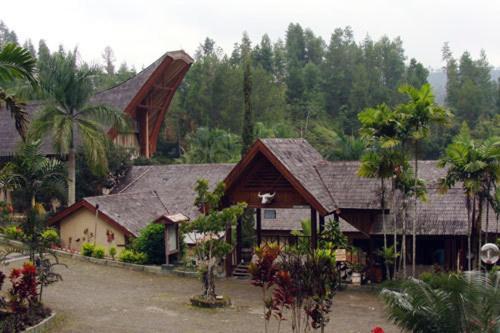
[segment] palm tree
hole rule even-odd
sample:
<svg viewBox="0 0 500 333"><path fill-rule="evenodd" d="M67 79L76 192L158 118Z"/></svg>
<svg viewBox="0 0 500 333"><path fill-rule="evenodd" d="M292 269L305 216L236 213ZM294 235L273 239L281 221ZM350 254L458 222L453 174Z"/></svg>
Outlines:
<svg viewBox="0 0 500 333"><path fill-rule="evenodd" d="M486 224L485 243L488 243L489 221L489 210L490 206L495 207L495 200L497 183L500 178L500 137L492 137L483 141L483 143L477 148L481 159L485 164L483 169L482 186L480 194L486 205ZM479 248L483 245L479 242ZM481 213L482 211L482 205L481 207Z"/></svg>
<svg viewBox="0 0 500 333"><path fill-rule="evenodd" d="M19 102L14 95L7 92L2 84L19 79L29 81L32 85L36 85L36 80L34 74L35 70L36 60L29 51L21 47L14 43L7 43L0 51L0 104L5 103L6 109L9 110L14 118L16 129L24 141L25 139L28 123L27 115L23 108L24 104Z"/></svg>
<svg viewBox="0 0 500 333"><path fill-rule="evenodd" d="M221 129L212 129L205 127L199 127L194 134L189 135L189 149L187 153L181 157L183 161L189 163L213 163L232 162L236 161L240 158L241 146L236 135L232 134Z"/></svg>
<svg viewBox="0 0 500 333"><path fill-rule="evenodd" d="M384 289L381 294L386 304L390 319L403 330L416 333L435 332L477 333L488 332L497 332L500 327L500 309L499 302L500 296L499 275L485 275L480 272L468 272L461 275L437 276L429 283L419 280L411 279L404 283L402 290L398 291Z"/></svg>
<svg viewBox="0 0 500 333"><path fill-rule="evenodd" d="M429 84L424 84L420 89L407 85L400 87L400 92L407 95L409 99L407 103L400 106L400 113L403 118L405 130L401 132L405 135L404 140L412 139L414 146L414 186L418 187L418 157L419 141L427 137L430 131L431 125L438 124L446 124L451 115L447 110L439 106L435 103L435 99ZM417 198L415 198L414 207L414 215L412 227L412 275L415 276L416 262L416 225L418 217Z"/></svg>
<svg viewBox="0 0 500 333"><path fill-rule="evenodd" d="M448 168L446 176L440 180L440 184L442 192L446 192L449 188L453 187L456 183L461 182L466 198L466 202L468 226L468 269L472 269L471 257L472 253L472 237L474 236L474 244L478 244L476 256L477 264L480 264L478 258L480 242L478 242L482 227L481 224L481 211L485 197L491 202L492 196L489 190L490 186L495 185L500 173L500 169L498 160L500 155L500 141L494 138L487 140L478 146L471 137L467 125L463 124L459 134L447 148L444 156L440 159L439 166Z"/></svg>
<svg viewBox="0 0 500 333"><path fill-rule="evenodd" d="M384 244L383 252L387 253L388 249L387 244L386 221L385 212L386 208L385 201L386 192L385 179L392 177L396 169L401 163L403 155L395 149L399 144L398 134L400 129L400 123L395 112L386 105L382 104L374 108L367 108L358 115L361 125L360 132L368 147L367 151L362 155L360 167L357 174L362 177L373 178L378 178L380 181L380 205L382 212L382 221ZM390 278L390 272L387 259L385 262L387 278ZM394 244L394 252L396 252L396 244Z"/></svg>
<svg viewBox="0 0 500 333"><path fill-rule="evenodd" d="M40 70L40 84L47 97L46 104L33 123L32 130L34 137L39 138L48 134L51 138L57 151L68 156L67 168L68 172L68 205L74 204L75 200L76 181L75 177L76 159L76 150L80 144L83 149L84 155L92 170L97 173L103 174L107 169L107 163L105 145L107 138L106 131L111 127L121 129L126 127L126 120L121 112L110 108L104 105L96 105L89 103L94 90L93 77L97 70L84 66L78 67L76 60L76 50L67 54L59 53L52 55L48 61L47 67Z"/></svg>
<svg viewBox="0 0 500 333"><path fill-rule="evenodd" d="M56 159L46 157L39 152L40 146L40 141L24 143L19 150L14 156L0 171L0 187L10 190L21 190L23 194L24 204L27 210L35 207L37 196L42 194L42 191L48 187L56 185L65 181L64 169L62 163Z"/></svg>

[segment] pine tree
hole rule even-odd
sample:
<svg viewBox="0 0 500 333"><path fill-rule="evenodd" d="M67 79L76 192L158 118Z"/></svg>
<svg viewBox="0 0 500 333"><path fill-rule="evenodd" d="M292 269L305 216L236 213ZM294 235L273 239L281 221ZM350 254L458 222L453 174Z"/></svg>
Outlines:
<svg viewBox="0 0 500 333"><path fill-rule="evenodd" d="M252 76L250 60L248 57L245 62L245 67L243 81L244 107L244 119L242 135L242 140L243 144L242 151L242 155L246 153L248 149L253 143L255 134L254 131L254 123L252 105L251 96L252 98Z"/></svg>

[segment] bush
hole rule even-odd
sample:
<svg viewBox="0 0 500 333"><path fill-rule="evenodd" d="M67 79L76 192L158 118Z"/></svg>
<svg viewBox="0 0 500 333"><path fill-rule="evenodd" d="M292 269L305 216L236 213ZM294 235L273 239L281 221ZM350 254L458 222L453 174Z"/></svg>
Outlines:
<svg viewBox="0 0 500 333"><path fill-rule="evenodd" d="M22 229L20 227L16 226L9 226L4 229L4 232L7 238L9 239L18 240L22 240L24 237L24 233Z"/></svg>
<svg viewBox="0 0 500 333"><path fill-rule="evenodd" d="M90 257L93 253L95 247L94 244L90 243L84 243L82 246L82 255Z"/></svg>
<svg viewBox="0 0 500 333"><path fill-rule="evenodd" d="M119 256L119 260L127 263L144 264L147 262L147 255L143 253L134 251L135 250L133 250L126 249L121 252Z"/></svg>
<svg viewBox="0 0 500 333"><path fill-rule="evenodd" d="M139 236L134 240L133 245L133 249L137 252L141 252L147 255L148 260L147 264L161 264L165 263L165 250L164 231L165 225L152 223L140 230Z"/></svg>
<svg viewBox="0 0 500 333"><path fill-rule="evenodd" d="M105 252L105 248L102 246L95 246L92 252L92 255L93 257L101 259L104 258Z"/></svg>
<svg viewBox="0 0 500 333"><path fill-rule="evenodd" d="M52 228L49 228L42 232L41 236L44 242L49 246L59 244L60 238L59 240L59 236L56 230Z"/></svg>
<svg viewBox="0 0 500 333"><path fill-rule="evenodd" d="M109 250L109 254L112 258L114 261L117 251L115 247L110 247Z"/></svg>

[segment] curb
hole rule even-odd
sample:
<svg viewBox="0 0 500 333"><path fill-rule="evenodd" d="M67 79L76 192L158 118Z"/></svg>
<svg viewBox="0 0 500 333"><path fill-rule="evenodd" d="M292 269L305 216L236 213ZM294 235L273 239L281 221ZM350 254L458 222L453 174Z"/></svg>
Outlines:
<svg viewBox="0 0 500 333"><path fill-rule="evenodd" d="M36 325L29 328L21 332L26 333L41 333L46 331L52 327L56 314L54 311L50 316L46 318Z"/></svg>
<svg viewBox="0 0 500 333"><path fill-rule="evenodd" d="M87 262L95 264L131 270L136 271L145 272L158 275L174 275L182 277L186 277L197 278L198 276L197 272L185 271L180 270L176 269L170 270L162 269L162 266L143 265L128 263L110 259L101 259L85 256L75 253L69 253L65 251L59 250L52 250L60 256L73 259ZM0 234L0 243L6 243L12 246L19 247L25 246L22 242L17 241L8 239L3 235Z"/></svg>

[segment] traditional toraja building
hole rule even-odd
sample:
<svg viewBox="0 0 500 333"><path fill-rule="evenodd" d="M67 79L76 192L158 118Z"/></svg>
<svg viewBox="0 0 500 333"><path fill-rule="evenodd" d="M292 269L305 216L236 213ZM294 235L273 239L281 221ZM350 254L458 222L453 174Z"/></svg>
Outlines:
<svg viewBox="0 0 500 333"><path fill-rule="evenodd" d="M305 219L311 220L311 246L317 246L318 236L327 218L339 219L342 231L348 235L352 243L372 254L381 247L382 230L378 180L357 177L359 162L328 162L304 139L261 139L256 142L238 164L162 165L133 167L125 179L110 195L86 198L54 216L50 222L60 228L63 245L78 249L91 233L102 245L122 247L146 225L164 215L182 214L192 219L200 213L193 205L195 194L194 187L198 179L206 178L212 186L219 181L225 181L227 191L224 201L226 205L243 200L256 212L256 241L279 240L285 242L291 231L301 229L300 222ZM427 264L440 263L444 268L454 269L458 263L465 263L467 225L467 214L462 190L458 186L443 194L438 194L437 181L446 171L436 167L436 161L420 161L420 176L428 182L429 202L418 204L417 233L417 264ZM242 243L242 229L239 223L236 227L236 239L231 241L236 244L228 267L229 271L244 258ZM496 217L490 208L489 221L483 220L483 232L488 227L489 235L498 234ZM392 235L392 218L390 204L386 211L387 231ZM409 242L413 211L409 209L407 234ZM272 198L263 203L264 194L270 194ZM397 238L401 239L400 225ZM231 238L231 232L226 232L226 237Z"/></svg>
<svg viewBox="0 0 500 333"><path fill-rule="evenodd" d="M142 156L149 157L156 151L158 137L162 123L176 90L193 62L192 58L183 51L174 51L166 53L153 63L133 77L109 89L99 92L92 97L91 102L96 105L105 105L121 111L130 117L132 121L132 130L128 133L119 133L113 129L109 129L108 135L116 143L131 149ZM10 113L4 110L0 110L0 159L7 159L15 153L17 147L21 141ZM31 102L25 107L30 119L36 118L36 112L44 105L38 102ZM43 140L41 152L47 155L56 154L49 140Z"/></svg>

